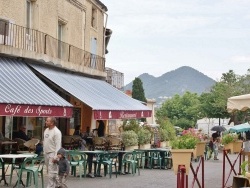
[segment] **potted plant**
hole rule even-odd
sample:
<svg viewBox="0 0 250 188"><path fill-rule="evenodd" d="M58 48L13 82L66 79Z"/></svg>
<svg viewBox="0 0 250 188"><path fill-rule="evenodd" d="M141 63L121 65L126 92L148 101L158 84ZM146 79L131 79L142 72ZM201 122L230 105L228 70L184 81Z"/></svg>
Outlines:
<svg viewBox="0 0 250 188"><path fill-rule="evenodd" d="M163 148L167 146L167 141L169 141L168 132L166 129L160 128L159 127L158 133L159 131L160 143L160 147Z"/></svg>
<svg viewBox="0 0 250 188"><path fill-rule="evenodd" d="M186 174L190 173L189 172L190 165L192 154L196 146L199 141L199 138L190 131L186 132L183 132L182 136L177 137L177 139L173 140L171 143L172 148L171 152L172 154L173 166L175 174L177 174L179 165L185 165L186 169Z"/></svg>
<svg viewBox="0 0 250 188"><path fill-rule="evenodd" d="M148 129L142 128L138 131L137 136L138 134L138 142L140 149L147 149L151 148L150 142L151 140L151 133Z"/></svg>
<svg viewBox="0 0 250 188"><path fill-rule="evenodd" d="M225 151L226 150L230 150L230 153L239 153L241 151L242 145L243 142L239 140L238 139L238 135L234 133L227 133L222 136L222 141L221 141L224 146Z"/></svg>
<svg viewBox="0 0 250 188"><path fill-rule="evenodd" d="M131 150L138 149L138 137L136 133L132 130L128 130L130 131L125 131L121 133L122 142L125 147L125 150Z"/></svg>
<svg viewBox="0 0 250 188"><path fill-rule="evenodd" d="M171 122L167 120L164 120L159 122L160 124L158 125L160 125L158 129L159 136L160 140L160 147L165 148L163 147L169 146L169 140L173 140L176 136L176 131L174 127L171 123Z"/></svg>

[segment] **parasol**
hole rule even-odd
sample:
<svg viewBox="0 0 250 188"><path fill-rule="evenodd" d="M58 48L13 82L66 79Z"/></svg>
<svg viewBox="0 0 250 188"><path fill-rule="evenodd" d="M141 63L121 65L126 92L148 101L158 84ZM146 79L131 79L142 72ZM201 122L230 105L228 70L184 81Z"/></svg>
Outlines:
<svg viewBox="0 0 250 188"><path fill-rule="evenodd" d="M211 131L215 131L222 132L228 130L223 126L215 126L211 128Z"/></svg>
<svg viewBox="0 0 250 188"><path fill-rule="evenodd" d="M232 112L236 110L244 111L250 108L250 94L247 94L243 95L235 96L228 98L227 103L227 111L231 113Z"/></svg>
<svg viewBox="0 0 250 188"><path fill-rule="evenodd" d="M235 126L230 128L229 131L232 132L237 132L235 133L250 131L250 124L248 123L242 123L244 124L235 125Z"/></svg>

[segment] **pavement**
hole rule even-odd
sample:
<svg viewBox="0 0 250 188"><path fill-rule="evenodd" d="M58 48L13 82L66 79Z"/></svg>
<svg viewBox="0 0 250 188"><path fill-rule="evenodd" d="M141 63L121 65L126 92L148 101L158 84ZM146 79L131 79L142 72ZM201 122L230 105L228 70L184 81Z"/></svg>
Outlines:
<svg viewBox="0 0 250 188"><path fill-rule="evenodd" d="M95 187L102 188L150 188L154 187L161 188L173 188L177 187L177 177L174 173L172 169L140 169L140 177L138 174L132 175L133 174L120 175L116 178L113 174L111 180L108 175L106 177L84 178L74 177L70 175L68 178L68 188L83 188L81 187L89 188ZM222 184L223 162L223 156L220 152L218 156L219 160L215 160L211 159L204 162L204 176L205 188L219 188L223 187ZM188 177L190 179L188 180L189 188L193 187L192 186L193 176L191 170ZM225 179L227 179L231 167L226 159L226 175ZM233 164L236 159L238 154L229 154L228 156ZM231 186L233 179L233 173L232 173L226 186ZM201 166L197 177L201 184ZM47 180L46 169L44 178L45 180L45 188L47 184ZM192 162L195 170L199 162ZM39 177L39 188L41 187L41 180ZM5 187L2 180L0 187ZM195 183L194 188L200 187ZM9 181L9 175L5 178ZM12 181L15 182L16 178L15 176ZM236 161L237 168L238 170L238 164ZM12 185L8 187L14 187ZM29 187L34 187L33 185Z"/></svg>

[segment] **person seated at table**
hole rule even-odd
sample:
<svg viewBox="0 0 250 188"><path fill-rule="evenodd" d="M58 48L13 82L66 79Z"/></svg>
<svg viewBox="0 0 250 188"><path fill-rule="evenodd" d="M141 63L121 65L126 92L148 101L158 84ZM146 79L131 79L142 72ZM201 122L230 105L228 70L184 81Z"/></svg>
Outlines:
<svg viewBox="0 0 250 188"><path fill-rule="evenodd" d="M27 136L26 131L26 126L25 125L21 125L20 127L19 125L19 131L13 134L13 139L18 138L22 139L26 141L30 140L31 139Z"/></svg>
<svg viewBox="0 0 250 188"><path fill-rule="evenodd" d="M87 132L83 133L83 137L82 138L86 141L87 145L93 145L93 139L92 141L93 133L90 132L90 128L89 125L86 129L86 131Z"/></svg>
<svg viewBox="0 0 250 188"><path fill-rule="evenodd" d="M81 150L85 150L86 148L86 142L83 138L83 134L82 134L80 129L80 125L77 125L75 128L75 130L73 134L74 135L82 137L81 138L80 146Z"/></svg>

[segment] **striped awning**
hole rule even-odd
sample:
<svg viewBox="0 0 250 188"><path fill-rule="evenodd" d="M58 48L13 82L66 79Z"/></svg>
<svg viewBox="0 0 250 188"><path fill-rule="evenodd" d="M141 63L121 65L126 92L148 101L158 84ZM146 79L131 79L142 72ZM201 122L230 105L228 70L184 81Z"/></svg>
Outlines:
<svg viewBox="0 0 250 188"><path fill-rule="evenodd" d="M20 60L14 59L15 58L0 57L0 116L20 116L45 117L49 116L60 117L72 117L72 108L73 106L53 91L36 76L25 63Z"/></svg>
<svg viewBox="0 0 250 188"><path fill-rule="evenodd" d="M48 79L51 83L64 90L72 95L87 105L91 107L94 112L94 119L132 119L150 117L151 115L151 110L147 106L123 93L123 92L115 88L111 85L104 81L91 78L84 77L84 76L62 71L61 70L44 67L37 65L32 65L33 68Z"/></svg>

